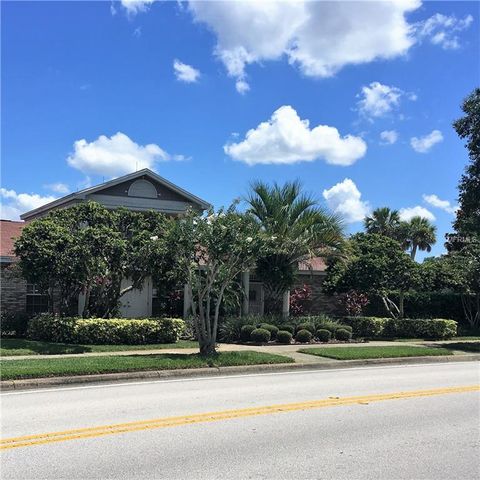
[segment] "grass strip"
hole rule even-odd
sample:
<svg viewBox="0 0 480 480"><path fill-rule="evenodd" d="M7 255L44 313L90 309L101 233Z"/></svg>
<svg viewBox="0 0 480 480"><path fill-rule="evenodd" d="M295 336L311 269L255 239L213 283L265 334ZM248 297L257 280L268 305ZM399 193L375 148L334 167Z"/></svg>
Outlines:
<svg viewBox="0 0 480 480"><path fill-rule="evenodd" d="M413 357L420 356L431 356L452 355L452 352L443 348L437 348L409 346L400 346L389 346L347 347L339 347L307 348L299 350L299 352L312 355L342 360L382 358Z"/></svg>
<svg viewBox="0 0 480 480"><path fill-rule="evenodd" d="M86 345L58 343L12 338L5 338L1 340L0 349L0 356L38 355L78 354L94 352L102 352L140 350L151 350L181 348L198 348L198 342L187 340L180 340L176 343L160 344L132 345Z"/></svg>
<svg viewBox="0 0 480 480"><path fill-rule="evenodd" d="M198 354L164 354L121 356L52 358L42 359L0 360L1 378L5 380L59 376L94 374L151 370L162 370L251 365L267 364L291 363L295 361L288 357L273 354L250 351L240 352L222 352L210 357L203 357Z"/></svg>
<svg viewBox="0 0 480 480"><path fill-rule="evenodd" d="M440 345L444 348L450 349L452 350L456 350L469 352L480 353L480 342L460 342L456 343L452 343Z"/></svg>

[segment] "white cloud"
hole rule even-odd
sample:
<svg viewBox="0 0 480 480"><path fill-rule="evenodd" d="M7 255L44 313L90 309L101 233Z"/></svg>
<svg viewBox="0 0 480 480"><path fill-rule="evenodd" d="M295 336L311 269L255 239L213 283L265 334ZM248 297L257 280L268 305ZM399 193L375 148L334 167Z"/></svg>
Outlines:
<svg viewBox="0 0 480 480"><path fill-rule="evenodd" d="M283 106L276 110L268 121L260 123L257 127L248 131L243 141L236 143L229 143L224 146L224 152L234 159L245 162L249 165L262 164L291 164L303 161L312 161L323 158L327 163L345 166L353 164L357 160L365 155L367 148L366 143L359 137L348 135L341 137L336 128L324 125L319 125L310 129L308 120L302 120L291 106Z"/></svg>
<svg viewBox="0 0 480 480"><path fill-rule="evenodd" d="M49 184L44 185L45 188L59 194L65 194L69 193L70 189L69 188L66 184L59 182L55 183Z"/></svg>
<svg viewBox="0 0 480 480"><path fill-rule="evenodd" d="M238 79L236 82L235 87L236 85L236 89L240 94L244 94L250 90L250 87L248 83L243 79Z"/></svg>
<svg viewBox="0 0 480 480"><path fill-rule="evenodd" d="M345 221L352 223L362 221L366 215L370 212L370 208L368 202L361 200L361 193L354 182L350 178L345 178L342 182L338 183L330 188L323 191L323 196L325 199L329 208L335 213L342 216Z"/></svg>
<svg viewBox="0 0 480 480"><path fill-rule="evenodd" d="M367 118L376 118L384 116L399 106L401 97L405 95L405 92L394 86L385 85L378 82L373 82L367 86L363 86L361 92L358 96L360 99L357 104L359 112ZM416 99L411 94L407 94L408 99Z"/></svg>
<svg viewBox="0 0 480 480"><path fill-rule="evenodd" d="M380 59L388 59L404 55L416 41L412 27L406 20L405 15L421 6L420 0L397 0L385 2L316 2L295 0L276 2L252 0L239 2L189 2L189 8L196 22L205 23L217 36L215 54L224 64L229 75L238 80L245 81L247 66L251 63L276 60L286 57L290 64L297 66L304 75L314 77L329 77L347 65L361 64Z"/></svg>
<svg viewBox="0 0 480 480"><path fill-rule="evenodd" d="M434 145L443 141L443 137L442 133L438 130L434 130L430 133L422 137L412 137L410 141L411 146L416 152L421 153L427 153Z"/></svg>
<svg viewBox="0 0 480 480"><path fill-rule="evenodd" d="M395 143L398 139L398 132L394 130L385 130L387 131L383 131L380 133L380 137L384 144L388 144L390 145Z"/></svg>
<svg viewBox="0 0 480 480"><path fill-rule="evenodd" d="M156 0L121 0L121 4L125 9L128 15L134 16L138 13L147 11L154 2ZM111 9L112 14L116 13L114 6L112 11L112 7Z"/></svg>
<svg viewBox="0 0 480 480"><path fill-rule="evenodd" d="M402 208L399 212L401 220L408 221L412 219L413 217L418 216L425 218L433 222L436 218L432 212L425 208L421 206L413 206L415 207Z"/></svg>
<svg viewBox="0 0 480 480"><path fill-rule="evenodd" d="M68 164L86 174L92 174L103 175L111 177L117 176L145 168L154 169L156 162L179 159L178 155L171 156L156 144L148 144L144 146L138 144L133 141L125 134L119 132L109 137L102 135L92 142L88 142L84 139L79 140L74 143L74 151L67 159Z"/></svg>
<svg viewBox="0 0 480 480"><path fill-rule="evenodd" d="M17 193L13 190L8 190L4 188L0 188L0 197L2 198L0 215L2 219L14 220L18 220L21 214L41 206L55 200L57 198L53 196L42 196L37 194Z"/></svg>
<svg viewBox="0 0 480 480"><path fill-rule="evenodd" d="M200 71L189 65L182 62L175 58L173 65L175 75L178 80L187 83L193 83L197 81L200 76Z"/></svg>
<svg viewBox="0 0 480 480"><path fill-rule="evenodd" d="M469 28L473 21L473 17L470 15L466 15L463 19L459 19L454 15L447 16L439 13L437 13L425 21L421 22L417 25L419 39L428 38L431 43L435 45L439 45L443 50L454 50L460 48L460 41L457 33L458 33Z"/></svg>
<svg viewBox="0 0 480 480"><path fill-rule="evenodd" d="M437 195L433 194L428 195L424 194L423 197L424 201L432 206L443 210L451 214L455 214L455 213L458 208L457 206L452 205L449 201L445 200L441 200Z"/></svg>

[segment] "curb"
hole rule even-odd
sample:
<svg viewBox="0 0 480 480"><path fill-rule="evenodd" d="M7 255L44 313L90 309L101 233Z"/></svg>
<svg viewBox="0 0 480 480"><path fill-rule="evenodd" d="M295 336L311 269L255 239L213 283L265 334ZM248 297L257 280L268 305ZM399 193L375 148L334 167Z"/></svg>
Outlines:
<svg viewBox="0 0 480 480"><path fill-rule="evenodd" d="M316 363L269 364L225 367L214 367L193 369L175 370L143 371L72 376L39 378L0 381L0 390L4 391L15 390L22 390L80 384L99 384L107 382L128 381L133 381L145 379L165 379L207 377L242 374L281 372L311 370L346 369L356 367L378 365L400 365L423 364L454 362L479 361L480 355L454 355L448 356L413 357L335 361Z"/></svg>

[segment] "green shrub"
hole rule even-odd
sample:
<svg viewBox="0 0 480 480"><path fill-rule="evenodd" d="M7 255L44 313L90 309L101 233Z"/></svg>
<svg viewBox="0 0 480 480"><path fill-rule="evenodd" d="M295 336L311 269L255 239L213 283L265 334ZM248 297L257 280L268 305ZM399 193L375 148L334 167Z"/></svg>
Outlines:
<svg viewBox="0 0 480 480"><path fill-rule="evenodd" d="M269 342L271 336L269 331L265 329L261 328L255 328L251 333L250 337L253 342L260 343L268 343L268 340Z"/></svg>
<svg viewBox="0 0 480 480"><path fill-rule="evenodd" d="M29 322L28 337L35 340L40 340L65 343L98 344L126 344L173 343L177 341L184 330L185 322L180 319L169 318L151 319L93 319L61 318L48 314L43 314L35 317Z"/></svg>
<svg viewBox="0 0 480 480"><path fill-rule="evenodd" d="M337 340L344 341L350 341L352 337L352 333L345 329L341 328L335 331L335 337Z"/></svg>
<svg viewBox="0 0 480 480"><path fill-rule="evenodd" d="M24 337L27 331L28 326L29 316L26 312L2 312L0 316L1 335L4 337L9 336L20 337Z"/></svg>
<svg viewBox="0 0 480 480"><path fill-rule="evenodd" d="M457 324L454 320L440 319L388 319L385 326L384 332L384 336L402 338L414 338L437 339L446 339L454 337L457 333Z"/></svg>
<svg viewBox="0 0 480 480"><path fill-rule="evenodd" d="M75 343L75 326L77 319L68 317L62 318L49 313L44 313L36 316L31 319L28 324L27 335L29 339L63 343Z"/></svg>
<svg viewBox="0 0 480 480"><path fill-rule="evenodd" d="M372 317L344 317L341 322L352 327L352 332L355 337L360 337L373 338L381 336L385 325L388 319L384 318Z"/></svg>
<svg viewBox="0 0 480 480"><path fill-rule="evenodd" d="M243 325L245 326L241 327L240 339L242 342L246 342L250 341L252 331L256 329L257 328L253 325Z"/></svg>
<svg viewBox="0 0 480 480"><path fill-rule="evenodd" d="M292 339L292 333L288 331L284 330L279 330L276 338L277 342L283 344L290 344Z"/></svg>
<svg viewBox="0 0 480 480"><path fill-rule="evenodd" d="M331 339L332 335L330 331L326 329L318 329L316 333L316 338L320 341L325 343L329 341Z"/></svg>
<svg viewBox="0 0 480 480"><path fill-rule="evenodd" d="M279 328L274 325L266 323L261 323L263 324L260 324L259 328L264 329L269 331L271 336L271 340L275 340L278 332L279 330Z"/></svg>
<svg viewBox="0 0 480 480"><path fill-rule="evenodd" d="M313 335L315 332L315 326L313 323L305 322L303 323L299 323L296 328L297 333L302 330L306 330L310 332Z"/></svg>
<svg viewBox="0 0 480 480"><path fill-rule="evenodd" d="M293 335L295 332L295 328L293 325L287 324L281 324L283 325L279 325L279 327L278 327L280 331L287 331L291 333Z"/></svg>
<svg viewBox="0 0 480 480"><path fill-rule="evenodd" d="M300 329L302 330L297 331L295 339L297 342L304 343L308 343L310 342L312 338L312 334L309 330L305 329Z"/></svg>
<svg viewBox="0 0 480 480"><path fill-rule="evenodd" d="M218 335L219 341L227 343L242 340L241 333L242 326L255 324L257 320L254 320L250 317L228 316L220 320L218 330Z"/></svg>

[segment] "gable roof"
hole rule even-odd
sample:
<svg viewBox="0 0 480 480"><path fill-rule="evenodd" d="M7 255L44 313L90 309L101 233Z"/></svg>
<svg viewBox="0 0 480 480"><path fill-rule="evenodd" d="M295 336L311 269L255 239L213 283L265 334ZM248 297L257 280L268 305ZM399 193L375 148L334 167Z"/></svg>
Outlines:
<svg viewBox="0 0 480 480"><path fill-rule="evenodd" d="M13 221L9 220L0 220L0 261L4 262L5 261L10 262L15 259L15 255L13 250L14 240L20 236L23 229L27 224L26 222Z"/></svg>
<svg viewBox="0 0 480 480"><path fill-rule="evenodd" d="M85 200L86 196L103 190L127 181L142 177L149 177L160 184L182 196L186 200L197 205L203 210L210 208L211 204L176 185L147 168L119 177L96 186L86 188L77 192L72 193L25 213L20 216L21 219L25 220L47 211L53 208L61 206L72 202Z"/></svg>

